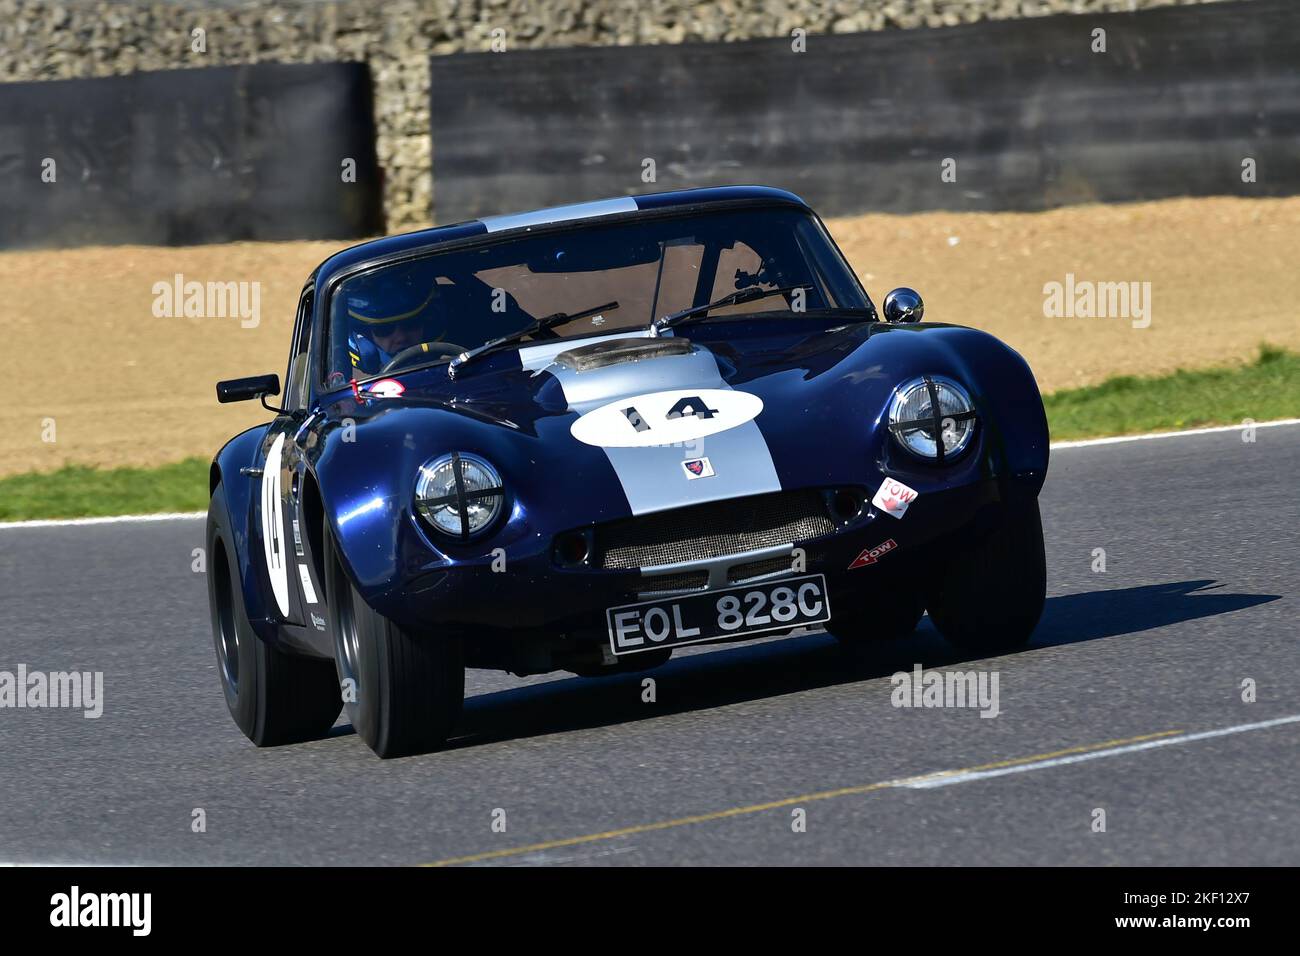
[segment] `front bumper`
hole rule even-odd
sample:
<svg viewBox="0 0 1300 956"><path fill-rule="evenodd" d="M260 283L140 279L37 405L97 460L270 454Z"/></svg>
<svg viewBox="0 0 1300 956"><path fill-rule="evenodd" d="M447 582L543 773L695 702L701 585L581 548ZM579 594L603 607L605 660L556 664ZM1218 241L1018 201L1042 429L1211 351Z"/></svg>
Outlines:
<svg viewBox="0 0 1300 956"><path fill-rule="evenodd" d="M833 615L838 609L888 593L888 583L905 570L923 566L932 548L983 532L995 523L1003 500L1037 496L1042 476L1031 474L976 482L919 496L900 519L877 510L867 501L860 516L817 538L787 541L754 550L696 560L635 568L564 567L549 540L535 542L530 548L458 562L415 574L376 602L376 608L413 634L458 634L466 643L467 662L474 666L502 666L518 672L552 670L545 657L553 651L560 655L608 642L605 621L606 608L682 593L699 593L798 573L825 574ZM861 554L892 540L893 544L877 560L849 569Z"/></svg>

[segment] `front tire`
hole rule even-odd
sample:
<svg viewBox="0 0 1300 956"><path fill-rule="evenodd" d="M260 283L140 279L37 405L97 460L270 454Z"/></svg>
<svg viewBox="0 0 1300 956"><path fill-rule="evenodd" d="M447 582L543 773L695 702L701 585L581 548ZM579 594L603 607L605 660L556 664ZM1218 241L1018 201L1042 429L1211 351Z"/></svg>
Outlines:
<svg viewBox="0 0 1300 956"><path fill-rule="evenodd" d="M1001 523L985 539L957 550L942 567L927 599L931 621L948 641L960 649L986 654L1016 650L1027 643L1041 616L1045 602L1046 569L1043 533L1037 499L1024 503L1006 505Z"/></svg>
<svg viewBox="0 0 1300 956"><path fill-rule="evenodd" d="M259 747L296 743L321 737L332 727L343 705L331 661L290 654L262 640L253 630L248 620L233 542L232 527L222 488L219 482L209 505L206 534L210 615L218 670L228 708L239 729Z"/></svg>
<svg viewBox="0 0 1300 956"><path fill-rule="evenodd" d="M461 641L457 635L431 634L417 640L367 605L344 570L329 528L324 534L329 625L333 636L338 680L344 689L344 705L355 731L379 757L388 758L432 751L442 747L462 709L465 669Z"/></svg>

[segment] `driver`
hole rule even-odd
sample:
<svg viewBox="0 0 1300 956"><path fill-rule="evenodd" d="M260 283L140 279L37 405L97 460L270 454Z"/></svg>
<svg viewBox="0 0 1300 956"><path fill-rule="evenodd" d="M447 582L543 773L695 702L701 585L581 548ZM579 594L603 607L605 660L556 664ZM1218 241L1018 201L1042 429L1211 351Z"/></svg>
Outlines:
<svg viewBox="0 0 1300 956"><path fill-rule="evenodd" d="M381 269L366 281L354 280L347 289L346 305L349 322L348 349L354 376L359 378L378 374L394 357L405 349L440 339L435 330L434 311L441 292L435 278L415 264L405 267Z"/></svg>

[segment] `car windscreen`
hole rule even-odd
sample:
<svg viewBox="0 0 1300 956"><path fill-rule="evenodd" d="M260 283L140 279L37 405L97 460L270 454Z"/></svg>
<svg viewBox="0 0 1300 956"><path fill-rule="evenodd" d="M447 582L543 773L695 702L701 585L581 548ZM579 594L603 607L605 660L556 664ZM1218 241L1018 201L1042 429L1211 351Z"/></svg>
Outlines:
<svg viewBox="0 0 1300 956"><path fill-rule="evenodd" d="M854 277L816 219L801 209L780 207L761 207L591 224L576 229L520 235L387 265L349 277L334 290L329 307L326 374L331 386L449 357L519 331L555 313L581 313L612 302L618 305L559 324L539 336L583 337L647 326L652 320L742 289L806 286L808 291L788 303L793 309L866 308L869 304ZM712 316L773 310L772 299L719 308Z"/></svg>

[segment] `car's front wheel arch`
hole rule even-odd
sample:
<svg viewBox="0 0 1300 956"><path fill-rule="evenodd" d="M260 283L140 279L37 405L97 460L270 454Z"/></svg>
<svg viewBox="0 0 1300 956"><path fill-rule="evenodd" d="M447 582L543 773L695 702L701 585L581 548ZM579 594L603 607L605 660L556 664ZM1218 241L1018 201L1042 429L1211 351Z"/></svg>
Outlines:
<svg viewBox="0 0 1300 956"><path fill-rule="evenodd" d="M322 529L328 626L334 647L335 664L345 706L356 733L380 757L394 757L438 750L446 741L460 713L464 695L463 647L459 633L411 634L369 606L350 577L331 531L326 524Z"/></svg>

